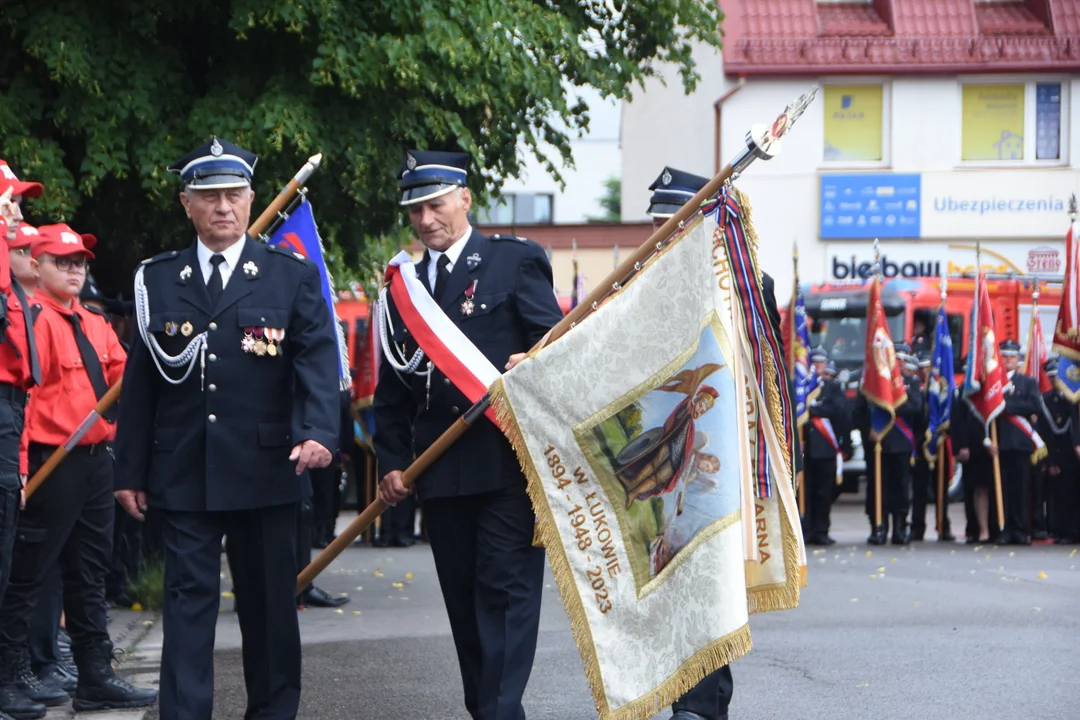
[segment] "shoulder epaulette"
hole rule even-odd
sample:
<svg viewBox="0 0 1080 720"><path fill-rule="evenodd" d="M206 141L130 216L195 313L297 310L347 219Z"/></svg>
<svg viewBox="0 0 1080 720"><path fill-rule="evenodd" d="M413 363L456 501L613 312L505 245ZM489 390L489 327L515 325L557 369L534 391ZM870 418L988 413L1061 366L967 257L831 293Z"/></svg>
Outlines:
<svg viewBox="0 0 1080 720"><path fill-rule="evenodd" d="M288 249L283 246L275 244L267 244L266 247L269 251L289 257L301 263L307 262L307 258L299 252L295 252Z"/></svg>
<svg viewBox="0 0 1080 720"><path fill-rule="evenodd" d="M493 240L514 241L522 243L529 241L527 238L510 235L496 234L491 236L492 241Z"/></svg>
<svg viewBox="0 0 1080 720"><path fill-rule="evenodd" d="M144 266L156 263L165 260L176 258L181 252L177 250L163 252L150 258L145 259L140 264Z"/></svg>

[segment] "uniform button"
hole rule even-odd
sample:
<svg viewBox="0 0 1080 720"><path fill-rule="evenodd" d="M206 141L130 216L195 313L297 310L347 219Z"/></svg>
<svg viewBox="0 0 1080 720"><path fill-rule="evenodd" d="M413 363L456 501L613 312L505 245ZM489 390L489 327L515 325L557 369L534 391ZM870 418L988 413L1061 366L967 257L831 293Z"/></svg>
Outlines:
<svg viewBox="0 0 1080 720"><path fill-rule="evenodd" d="M214 424L217 420L216 415L212 414L211 413L208 417L208 421Z"/></svg>
<svg viewBox="0 0 1080 720"><path fill-rule="evenodd" d="M264 317L260 317L260 322L266 322L266 318Z"/></svg>
<svg viewBox="0 0 1080 720"><path fill-rule="evenodd" d="M207 389L211 392L216 392L217 389L216 384L210 384Z"/></svg>
<svg viewBox="0 0 1080 720"><path fill-rule="evenodd" d="M455 415L459 413L459 408L456 406L452 406L451 409L451 413Z"/></svg>
<svg viewBox="0 0 1080 720"><path fill-rule="evenodd" d="M217 358L216 354L211 353L209 356L209 361L212 362L216 362Z"/></svg>
<svg viewBox="0 0 1080 720"><path fill-rule="evenodd" d="M487 308L485 307L487 307L485 303L481 303L480 307L482 310Z"/></svg>
<svg viewBox="0 0 1080 720"><path fill-rule="evenodd" d="M217 322L210 322L208 326L209 330L214 331L216 331L217 327L218 327L216 323Z"/></svg>
<svg viewBox="0 0 1080 720"><path fill-rule="evenodd" d="M450 385L451 383L452 382L448 379L450 378L444 378L443 383L444 381L444 385Z"/></svg>

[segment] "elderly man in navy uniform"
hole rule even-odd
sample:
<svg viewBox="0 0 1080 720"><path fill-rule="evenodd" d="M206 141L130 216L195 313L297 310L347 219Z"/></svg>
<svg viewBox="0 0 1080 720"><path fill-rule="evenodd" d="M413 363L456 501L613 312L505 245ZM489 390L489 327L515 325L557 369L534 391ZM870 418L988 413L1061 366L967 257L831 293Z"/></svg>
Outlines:
<svg viewBox="0 0 1080 720"><path fill-rule="evenodd" d="M996 420L998 428L998 442L996 450L999 454L1000 460L1005 517L1005 525L999 538L999 543L1022 545L1031 544L1027 529L1027 499L1031 468L1031 457L1036 448L1031 433L1031 422L1041 411L1040 396L1037 380L1023 374L1017 369L1020 362L1020 346L1015 340L1006 340L999 344L1001 357L1011 384L1004 392L1005 410ZM1019 423L1012 421L1013 417L1023 421ZM996 519L996 514L991 512L991 517Z"/></svg>
<svg viewBox="0 0 1080 720"><path fill-rule="evenodd" d="M1047 375L1055 386L1043 394L1038 430L1048 449L1046 468L1047 475L1049 528L1056 544L1074 544L1080 540L1080 446L1076 417L1076 406L1072 405L1056 386L1058 371L1059 357L1053 353L1044 365Z"/></svg>
<svg viewBox="0 0 1080 720"><path fill-rule="evenodd" d="M535 518L519 463L508 441L491 421L482 417L420 477L416 486L459 659L466 708L475 720L522 720L525 716L521 701L531 670L536 647L544 567L543 550L532 545ZM469 156L458 152L410 151L400 177L401 201L426 252L417 266L418 276L449 318L497 368L512 367L562 317L553 290L551 267L542 248L534 242L506 236L485 236L470 227L468 216L473 198L466 187ZM471 405L439 370L425 361L420 368L423 374L398 374L390 362L382 362L374 399L375 445L381 474L380 497L391 505L407 497L401 473ZM391 304L392 344L408 360L419 347L396 309Z"/></svg>
<svg viewBox="0 0 1080 720"><path fill-rule="evenodd" d="M842 389L835 379L835 366L832 375L828 375L829 355L821 348L812 351L811 356L815 371L819 373L819 389L814 399L808 403L809 420L806 425L807 442L806 447L805 477L807 482L805 531L806 541L809 545L829 546L836 543L829 535L831 506L837 481L838 470L842 470L842 459L838 458L843 449L841 431L844 426L845 403Z"/></svg>
<svg viewBox="0 0 1080 720"><path fill-rule="evenodd" d="M726 720L733 691L733 680L730 666L724 666L706 677L672 705L672 720ZM666 166L659 176L649 188L653 192L648 210L653 220L654 229L658 229L709 183L710 179ZM773 279L766 273L762 273L762 292L765 299L767 313L777 337L781 337L781 321L774 293ZM796 472L801 468L801 452L795 447L794 452Z"/></svg>
<svg viewBox="0 0 1080 720"><path fill-rule="evenodd" d="M222 538L226 536L243 644L243 660L248 699L246 718L295 718L299 703L301 672L300 639L295 602L297 513L300 500L311 494L306 468L327 466L338 437L338 360L334 330L315 265L283 248L258 243L246 234L254 192L249 187L257 156L216 137L169 168L180 174L185 187L179 198L198 235L186 250L167 252L143 262L135 276L136 326L125 374L117 437L116 496L126 511L141 520L148 505L162 510L165 562L164 640L159 701L162 720L209 720L213 715L213 646L219 606Z"/></svg>

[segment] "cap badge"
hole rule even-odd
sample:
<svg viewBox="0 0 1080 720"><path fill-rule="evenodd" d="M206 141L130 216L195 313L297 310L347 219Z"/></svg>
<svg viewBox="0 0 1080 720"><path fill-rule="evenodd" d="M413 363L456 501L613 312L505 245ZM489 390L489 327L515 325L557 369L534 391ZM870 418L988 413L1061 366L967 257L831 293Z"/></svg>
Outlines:
<svg viewBox="0 0 1080 720"><path fill-rule="evenodd" d="M179 278L182 282L186 282L190 278L192 274L192 269L190 265L185 265L183 269L180 271Z"/></svg>
<svg viewBox="0 0 1080 720"><path fill-rule="evenodd" d="M673 179L669 171L666 168L662 176L662 182L665 186L670 185Z"/></svg>
<svg viewBox="0 0 1080 720"><path fill-rule="evenodd" d="M211 145L210 150L211 154L215 157L220 157L223 153L224 149L218 140L215 136Z"/></svg>
<svg viewBox="0 0 1080 720"><path fill-rule="evenodd" d="M243 270L246 276L253 278L258 276L258 267L254 262L249 260L243 266Z"/></svg>
<svg viewBox="0 0 1080 720"><path fill-rule="evenodd" d="M416 166L417 166L417 162L414 156L410 154L407 154L406 162L406 166L410 171L415 170Z"/></svg>

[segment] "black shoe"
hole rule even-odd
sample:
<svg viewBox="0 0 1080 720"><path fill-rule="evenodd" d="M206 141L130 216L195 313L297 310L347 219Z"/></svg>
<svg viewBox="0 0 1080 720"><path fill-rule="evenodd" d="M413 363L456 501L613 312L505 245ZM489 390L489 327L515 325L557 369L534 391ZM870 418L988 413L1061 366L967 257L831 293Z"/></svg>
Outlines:
<svg viewBox="0 0 1080 720"><path fill-rule="evenodd" d="M57 666L60 673L77 683L78 677L78 670L73 660L61 659Z"/></svg>
<svg viewBox="0 0 1080 720"><path fill-rule="evenodd" d="M300 604L310 607L335 608L342 606L350 602L350 598L342 596L333 596L320 588L312 586L300 596Z"/></svg>
<svg viewBox="0 0 1080 720"><path fill-rule="evenodd" d="M836 540L832 538L829 535L825 534L821 536L822 543L826 546L831 546L836 544Z"/></svg>
<svg viewBox="0 0 1080 720"><path fill-rule="evenodd" d="M410 547L415 545L415 539L411 537L404 538L394 538L390 543L391 547Z"/></svg>
<svg viewBox="0 0 1080 720"><path fill-rule="evenodd" d="M61 670L59 667L55 667L44 673L40 673L38 676L41 682L47 687L59 688L70 695L75 692L77 685L77 680Z"/></svg>
<svg viewBox="0 0 1080 720"><path fill-rule="evenodd" d="M1077 540L1069 536L1062 536L1054 539L1054 544L1069 545L1076 544Z"/></svg>
<svg viewBox="0 0 1080 720"><path fill-rule="evenodd" d="M938 542L955 542L956 538L947 529L944 533L939 533L938 538L937 537Z"/></svg>
<svg viewBox="0 0 1080 720"><path fill-rule="evenodd" d="M113 647L111 641L104 641L97 645L86 648L80 648L77 654L77 663L79 667L79 679L72 705L75 712L98 710L143 707L153 704L157 698L157 692L151 689L136 687L115 675L112 665L113 655Z"/></svg>
<svg viewBox="0 0 1080 720"><path fill-rule="evenodd" d="M707 720L706 716L684 710L679 710L674 712L670 719L671 720Z"/></svg>
<svg viewBox="0 0 1080 720"><path fill-rule="evenodd" d="M1025 533L1019 532L1013 532L1008 536L1007 544L1012 545L1016 545L1027 546L1031 545L1031 541Z"/></svg>
<svg viewBox="0 0 1080 720"><path fill-rule="evenodd" d="M0 684L0 712L16 720L34 720L45 716L47 709L45 705L33 701L24 695L13 683L9 684Z"/></svg>
<svg viewBox="0 0 1080 720"><path fill-rule="evenodd" d="M1043 530L1039 530L1034 532L1030 538L1034 541L1040 541L1049 539L1049 533Z"/></svg>
<svg viewBox="0 0 1080 720"><path fill-rule="evenodd" d="M911 537L908 530L905 516L893 516L893 523L892 544L897 545L909 545Z"/></svg>
<svg viewBox="0 0 1080 720"><path fill-rule="evenodd" d="M910 529L910 540L914 542L919 542L924 541L926 528L925 525L912 525Z"/></svg>
<svg viewBox="0 0 1080 720"><path fill-rule="evenodd" d="M887 530L886 525L883 524L874 528L873 525L871 534L868 538L867 543L873 545L885 545L887 541Z"/></svg>
<svg viewBox="0 0 1080 720"><path fill-rule="evenodd" d="M31 669L28 650L24 650L21 654L15 669L15 684L22 693L31 700L47 707L54 707L66 704L70 698L67 692L62 689L45 685Z"/></svg>

